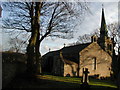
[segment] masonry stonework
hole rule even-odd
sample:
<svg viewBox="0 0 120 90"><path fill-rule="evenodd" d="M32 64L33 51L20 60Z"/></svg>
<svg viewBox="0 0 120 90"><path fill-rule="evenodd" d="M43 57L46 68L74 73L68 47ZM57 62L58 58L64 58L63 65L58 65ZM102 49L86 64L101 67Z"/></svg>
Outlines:
<svg viewBox="0 0 120 90"><path fill-rule="evenodd" d="M89 72L90 71L89 75L94 76L94 75L98 75L100 77L110 77L111 70L111 66L112 60L111 56L107 53L95 42L91 44L80 52L79 55L80 53L80 77L82 74L82 69L84 68L88 68Z"/></svg>

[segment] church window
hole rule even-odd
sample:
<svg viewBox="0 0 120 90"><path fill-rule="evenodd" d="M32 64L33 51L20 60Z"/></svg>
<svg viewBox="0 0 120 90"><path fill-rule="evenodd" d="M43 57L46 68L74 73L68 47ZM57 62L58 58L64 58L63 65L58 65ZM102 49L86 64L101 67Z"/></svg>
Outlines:
<svg viewBox="0 0 120 90"><path fill-rule="evenodd" d="M91 42L97 42L97 36L95 35L94 34L91 38Z"/></svg>
<svg viewBox="0 0 120 90"><path fill-rule="evenodd" d="M96 38L94 36L94 42L96 42Z"/></svg>
<svg viewBox="0 0 120 90"><path fill-rule="evenodd" d="M96 57L94 57L93 60L93 65L92 63L93 70L96 70L97 63L96 62Z"/></svg>
<svg viewBox="0 0 120 90"><path fill-rule="evenodd" d="M107 50L109 50L109 44L107 44Z"/></svg>
<svg viewBox="0 0 120 90"><path fill-rule="evenodd" d="M112 50L112 46L113 45L109 44L107 45L107 49L111 51Z"/></svg>
<svg viewBox="0 0 120 90"><path fill-rule="evenodd" d="M109 48L110 52L112 49L112 45L110 43Z"/></svg>

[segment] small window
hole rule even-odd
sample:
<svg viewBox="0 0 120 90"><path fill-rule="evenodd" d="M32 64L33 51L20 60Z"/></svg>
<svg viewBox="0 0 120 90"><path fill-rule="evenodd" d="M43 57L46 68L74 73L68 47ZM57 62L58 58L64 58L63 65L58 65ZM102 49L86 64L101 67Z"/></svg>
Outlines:
<svg viewBox="0 0 120 90"><path fill-rule="evenodd" d="M109 44L107 44L107 48L109 51Z"/></svg>
<svg viewBox="0 0 120 90"><path fill-rule="evenodd" d="M91 42L97 42L97 36L93 35L91 38Z"/></svg>
<svg viewBox="0 0 120 90"><path fill-rule="evenodd" d="M92 68L93 66L93 70L96 70L97 63L96 62L96 57L94 57L92 61L93 61Z"/></svg>
<svg viewBox="0 0 120 90"><path fill-rule="evenodd" d="M112 49L112 45L110 43L109 48L111 52Z"/></svg>
<svg viewBox="0 0 120 90"><path fill-rule="evenodd" d="M96 42L96 38L94 36L94 42Z"/></svg>
<svg viewBox="0 0 120 90"><path fill-rule="evenodd" d="M112 49L112 45L111 44L107 44L107 49L111 51Z"/></svg>

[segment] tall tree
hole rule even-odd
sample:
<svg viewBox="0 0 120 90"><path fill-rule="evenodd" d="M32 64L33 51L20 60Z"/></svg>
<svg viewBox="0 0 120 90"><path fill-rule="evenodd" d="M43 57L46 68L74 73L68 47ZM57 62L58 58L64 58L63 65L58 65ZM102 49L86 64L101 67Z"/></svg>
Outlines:
<svg viewBox="0 0 120 90"><path fill-rule="evenodd" d="M72 38L73 36L72 37L73 30L75 26L76 25L74 21L78 19L82 19L82 16L87 9L88 11L87 3L83 2L74 3L62 2L11 2L7 3L3 3L5 9L6 8L10 13L10 17L5 19L4 18L4 23L3 27L9 29L20 30L24 30L31 33L31 36L27 49L28 60L27 58L28 66L28 71L33 72L34 72L34 66L33 61L35 57L37 68L38 66L37 70L38 72L42 72L40 70L40 54L39 49L40 51L40 45L43 40L48 36L52 36L63 38Z"/></svg>

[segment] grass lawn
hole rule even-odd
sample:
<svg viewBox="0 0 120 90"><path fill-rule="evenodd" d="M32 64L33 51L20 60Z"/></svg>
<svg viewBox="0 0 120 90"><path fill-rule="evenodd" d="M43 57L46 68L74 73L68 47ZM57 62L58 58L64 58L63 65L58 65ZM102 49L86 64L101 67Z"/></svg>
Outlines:
<svg viewBox="0 0 120 90"><path fill-rule="evenodd" d="M7 87L6 85L6 88L10 88L18 90L17 89L17 88L21 89L26 88L27 90L27 88L29 89L34 88L32 89L37 88L37 89L44 88L75 88L80 89L81 87L80 88L81 82L81 78L71 77L63 77L59 76L45 75L37 75L36 78L29 78L23 74L23 77L21 74L19 77L15 77L10 84L9 83ZM106 88L113 89L117 88L113 83L109 81L101 80L90 79L89 85L92 86L89 88Z"/></svg>
<svg viewBox="0 0 120 90"><path fill-rule="evenodd" d="M72 85L72 84L76 85L76 87L79 87L80 85L81 83L82 85L81 80L83 78L69 77L62 77L58 76L46 75L37 75L37 78L45 80L55 81L58 82L63 82L60 84L64 83L62 84L67 83L71 84L68 86L75 87L73 86ZM98 80L90 78L89 83L89 84L91 87L92 88L117 88L117 87L113 82L109 81L102 80Z"/></svg>

